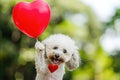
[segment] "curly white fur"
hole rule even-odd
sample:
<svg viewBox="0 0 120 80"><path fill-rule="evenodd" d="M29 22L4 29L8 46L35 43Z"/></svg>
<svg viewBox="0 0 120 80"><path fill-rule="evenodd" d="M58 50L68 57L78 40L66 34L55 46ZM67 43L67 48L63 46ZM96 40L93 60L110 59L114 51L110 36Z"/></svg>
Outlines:
<svg viewBox="0 0 120 80"><path fill-rule="evenodd" d="M69 37L62 34L56 34L54 35L53 35L46 39L40 43L39 41L36 42L35 47L35 64L37 73L36 80L51 80L51 76L52 76L52 80L62 80L63 78L64 73L65 75L65 68L64 70L65 64L69 70L73 70L77 68L78 66L79 68L79 57L78 53L77 48L75 45L74 41ZM59 67L58 68L55 72L51 73L48 68L49 63L58 64Z"/></svg>

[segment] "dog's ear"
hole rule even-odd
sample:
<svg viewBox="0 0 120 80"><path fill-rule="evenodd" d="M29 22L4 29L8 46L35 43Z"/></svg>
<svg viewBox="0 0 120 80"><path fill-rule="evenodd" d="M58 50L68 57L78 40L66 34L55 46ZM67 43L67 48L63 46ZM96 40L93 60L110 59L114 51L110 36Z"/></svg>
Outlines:
<svg viewBox="0 0 120 80"><path fill-rule="evenodd" d="M76 49L72 55L71 59L67 62L66 63L66 67L69 68L67 69L71 71L79 67L80 60L78 51Z"/></svg>

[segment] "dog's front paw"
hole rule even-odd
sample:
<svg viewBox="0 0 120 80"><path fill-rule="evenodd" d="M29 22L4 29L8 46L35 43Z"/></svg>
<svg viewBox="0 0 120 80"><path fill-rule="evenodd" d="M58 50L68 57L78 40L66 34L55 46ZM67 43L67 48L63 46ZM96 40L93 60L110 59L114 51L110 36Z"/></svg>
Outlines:
<svg viewBox="0 0 120 80"><path fill-rule="evenodd" d="M35 49L38 51L44 51L45 48L43 44L38 41L35 43Z"/></svg>

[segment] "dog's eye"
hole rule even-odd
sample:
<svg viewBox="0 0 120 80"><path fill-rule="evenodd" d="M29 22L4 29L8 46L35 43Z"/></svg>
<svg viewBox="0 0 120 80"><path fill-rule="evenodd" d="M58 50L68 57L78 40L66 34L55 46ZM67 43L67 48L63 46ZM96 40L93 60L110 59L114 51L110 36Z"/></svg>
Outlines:
<svg viewBox="0 0 120 80"><path fill-rule="evenodd" d="M58 49L58 47L56 46L54 47L52 48L54 49Z"/></svg>
<svg viewBox="0 0 120 80"><path fill-rule="evenodd" d="M67 50L65 49L63 49L63 53L67 53Z"/></svg>

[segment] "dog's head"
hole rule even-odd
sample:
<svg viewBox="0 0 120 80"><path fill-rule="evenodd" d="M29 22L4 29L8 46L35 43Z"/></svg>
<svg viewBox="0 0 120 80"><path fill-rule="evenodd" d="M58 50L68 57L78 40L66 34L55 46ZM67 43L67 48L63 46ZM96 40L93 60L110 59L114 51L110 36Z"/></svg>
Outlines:
<svg viewBox="0 0 120 80"><path fill-rule="evenodd" d="M53 35L48 38L42 42L45 46L46 50L46 56L51 63L58 64L58 65L64 63L65 63L67 67L71 70L72 70L78 67L79 65L79 56L77 52L77 47L76 47L74 42L70 37L60 34L55 34L57 35Z"/></svg>

